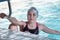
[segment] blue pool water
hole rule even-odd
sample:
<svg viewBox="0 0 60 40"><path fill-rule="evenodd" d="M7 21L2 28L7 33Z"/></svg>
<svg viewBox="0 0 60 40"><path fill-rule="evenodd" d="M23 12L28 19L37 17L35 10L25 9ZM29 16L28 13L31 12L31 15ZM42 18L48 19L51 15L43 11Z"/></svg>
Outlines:
<svg viewBox="0 0 60 40"><path fill-rule="evenodd" d="M35 0L21 0L15 1L17 0L11 0L12 12L12 16L16 18L18 20L22 20L26 21L27 19L27 15L26 17L28 9L33 6L34 7L36 7L38 9L39 13L37 20L38 22L44 24L48 27L52 29L60 31L60 0L49 0L51 1L47 0L43 1L45 0L37 0L39 1ZM8 16L9 12L8 9L7 2L1 2L0 5L0 13L3 12L7 14ZM2 27L8 29L8 27L10 23L7 19L0 19L0 27ZM45 33L41 31L39 34L44 36L48 36L50 38L55 38L59 40L60 40L60 35L50 34Z"/></svg>

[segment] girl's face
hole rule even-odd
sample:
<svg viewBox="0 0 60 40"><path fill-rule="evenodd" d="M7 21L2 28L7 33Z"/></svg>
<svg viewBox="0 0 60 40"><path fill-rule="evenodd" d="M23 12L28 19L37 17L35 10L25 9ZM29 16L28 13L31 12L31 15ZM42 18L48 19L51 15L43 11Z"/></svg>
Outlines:
<svg viewBox="0 0 60 40"><path fill-rule="evenodd" d="M36 22L37 16L37 12L35 11L31 11L27 14L27 18L29 22Z"/></svg>

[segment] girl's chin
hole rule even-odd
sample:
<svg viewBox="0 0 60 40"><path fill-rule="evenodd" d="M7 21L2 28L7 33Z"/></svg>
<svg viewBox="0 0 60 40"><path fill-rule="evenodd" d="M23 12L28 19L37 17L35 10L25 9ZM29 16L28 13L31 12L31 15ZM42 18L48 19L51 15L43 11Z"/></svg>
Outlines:
<svg viewBox="0 0 60 40"><path fill-rule="evenodd" d="M31 21L29 22L33 22L35 21Z"/></svg>
<svg viewBox="0 0 60 40"><path fill-rule="evenodd" d="M29 22L34 22L36 20L29 20Z"/></svg>

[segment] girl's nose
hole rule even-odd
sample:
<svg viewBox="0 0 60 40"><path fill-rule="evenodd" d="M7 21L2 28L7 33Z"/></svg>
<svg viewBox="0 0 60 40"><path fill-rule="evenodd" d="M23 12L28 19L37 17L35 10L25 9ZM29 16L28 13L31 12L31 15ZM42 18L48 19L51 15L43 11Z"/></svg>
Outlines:
<svg viewBox="0 0 60 40"><path fill-rule="evenodd" d="M31 15L30 18L33 19L33 15Z"/></svg>

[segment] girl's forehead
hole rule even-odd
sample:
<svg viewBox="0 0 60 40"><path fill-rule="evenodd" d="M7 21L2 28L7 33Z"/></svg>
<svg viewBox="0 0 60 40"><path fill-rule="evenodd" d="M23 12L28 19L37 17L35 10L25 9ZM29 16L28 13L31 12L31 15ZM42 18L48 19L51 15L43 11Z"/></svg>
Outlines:
<svg viewBox="0 0 60 40"><path fill-rule="evenodd" d="M38 13L34 10L33 10L28 13L29 14L36 14Z"/></svg>

